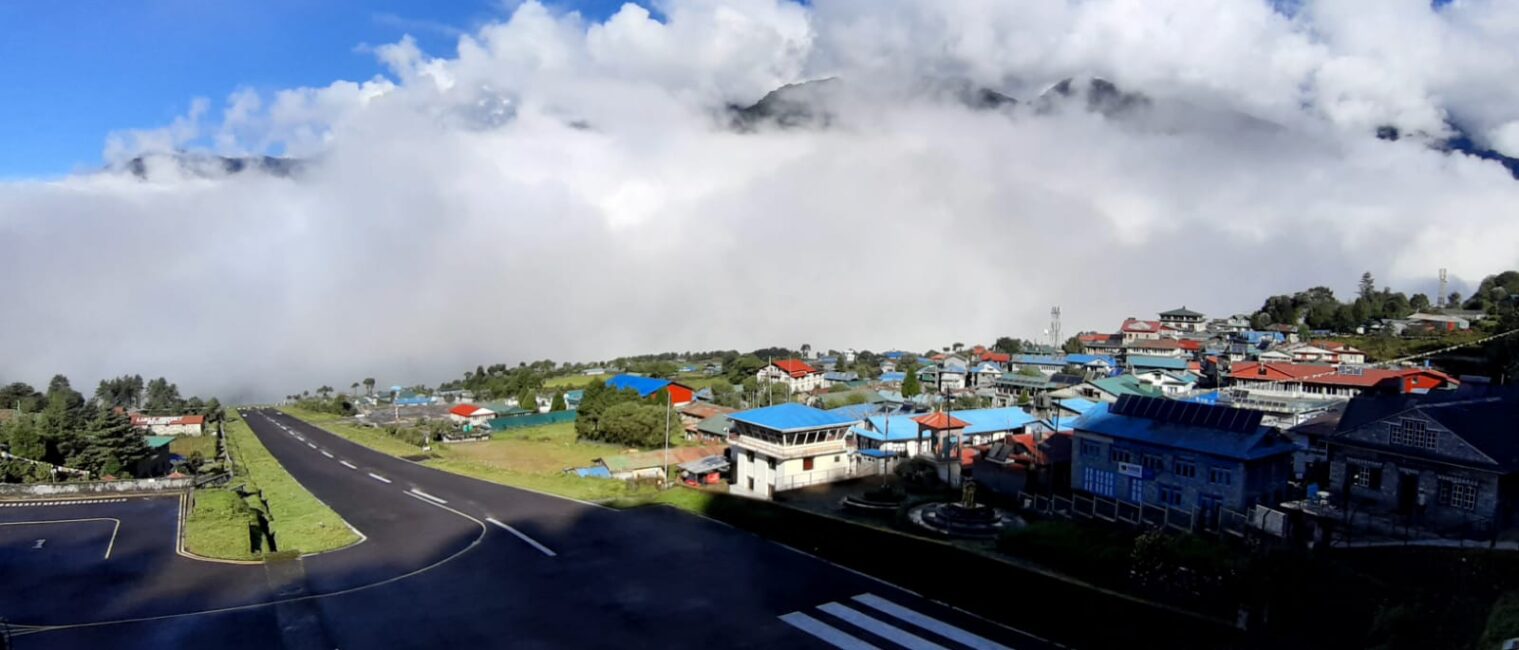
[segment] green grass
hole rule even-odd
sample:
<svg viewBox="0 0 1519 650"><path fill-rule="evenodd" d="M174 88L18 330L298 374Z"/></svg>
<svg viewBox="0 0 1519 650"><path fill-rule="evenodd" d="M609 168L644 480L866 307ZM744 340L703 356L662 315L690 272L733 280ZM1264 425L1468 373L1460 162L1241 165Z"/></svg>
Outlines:
<svg viewBox="0 0 1519 650"><path fill-rule="evenodd" d="M170 444L170 452L189 459L197 450L206 461L215 461L218 455L217 451L217 438L213 433L199 436L177 436Z"/></svg>
<svg viewBox="0 0 1519 650"><path fill-rule="evenodd" d="M256 522L255 512L232 491L223 489L207 489L197 491L194 496L194 507L185 522L185 547L191 553L205 557L244 560L256 559L256 555L250 551L250 526Z"/></svg>
<svg viewBox="0 0 1519 650"><path fill-rule="evenodd" d="M235 476L244 483L247 491L260 491L268 506L269 525L280 550L308 553L337 549L359 541L357 534L332 510L303 487L285 470L232 409L228 409L226 428L226 441L233 458Z"/></svg>
<svg viewBox="0 0 1519 650"><path fill-rule="evenodd" d="M678 383L682 384L699 391L703 388L711 387L721 384L729 384L728 380L723 375L712 376L703 375L683 375L673 379Z"/></svg>
<svg viewBox="0 0 1519 650"><path fill-rule="evenodd" d="M588 385L599 377L580 374L572 375L559 376L550 378L545 381L545 387L552 388L581 388Z"/></svg>
<svg viewBox="0 0 1519 650"><path fill-rule="evenodd" d="M1486 332L1475 330L1466 330L1425 338L1404 338L1388 336L1368 336L1334 337L1333 340L1347 344L1366 353L1370 362L1386 361L1431 351L1446 347L1470 342L1485 336Z"/></svg>
<svg viewBox="0 0 1519 650"><path fill-rule="evenodd" d="M573 475L559 474L538 474L512 470L456 458L435 458L422 462L426 466L498 484L529 489L581 500L595 501L626 497L631 493L626 482L609 479L581 478Z"/></svg>
<svg viewBox="0 0 1519 650"><path fill-rule="evenodd" d="M421 448L408 443L388 434L383 430L356 424L346 420L343 416L333 414L321 413L290 407L280 407L280 410L290 415L319 426L339 436L384 453L400 457L421 454Z"/></svg>

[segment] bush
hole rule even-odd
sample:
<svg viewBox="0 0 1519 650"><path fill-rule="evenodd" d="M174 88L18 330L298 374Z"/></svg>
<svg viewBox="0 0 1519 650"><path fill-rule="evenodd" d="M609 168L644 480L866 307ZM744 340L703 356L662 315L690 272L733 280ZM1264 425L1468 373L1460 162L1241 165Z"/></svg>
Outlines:
<svg viewBox="0 0 1519 650"><path fill-rule="evenodd" d="M999 551L1036 562L1071 575L1112 584L1121 584L1127 575L1133 546L1132 537L1110 529L1084 526L1071 522L1053 521L1036 523L1006 532L998 539L997 546Z"/></svg>
<svg viewBox="0 0 1519 650"><path fill-rule="evenodd" d="M1493 606L1487 620L1486 627L1478 646L1483 649L1496 648L1504 641L1511 638L1519 637L1519 591L1510 591L1501 596Z"/></svg>
<svg viewBox="0 0 1519 650"><path fill-rule="evenodd" d="M937 469L933 462L923 458L912 458L898 465L894 471L901 481L902 486L908 491L917 492L925 492L937 490L943 487L943 483L937 475Z"/></svg>

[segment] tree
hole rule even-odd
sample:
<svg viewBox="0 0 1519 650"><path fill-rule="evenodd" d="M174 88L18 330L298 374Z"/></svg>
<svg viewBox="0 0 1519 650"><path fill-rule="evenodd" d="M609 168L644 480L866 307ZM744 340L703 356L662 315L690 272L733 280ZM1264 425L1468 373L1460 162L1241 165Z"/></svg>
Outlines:
<svg viewBox="0 0 1519 650"><path fill-rule="evenodd" d="M97 408L89 421L85 437L87 445L74 462L79 466L101 475L109 474L118 475L131 472L139 462L147 458L152 451L147 447L143 433L132 427L127 416L108 407Z"/></svg>
<svg viewBox="0 0 1519 650"><path fill-rule="evenodd" d="M1421 312L1428 310L1431 306L1430 298L1423 293L1416 293L1409 300L1410 306L1414 311Z"/></svg>
<svg viewBox="0 0 1519 650"><path fill-rule="evenodd" d="M0 441L8 445L9 452L16 456L31 460L39 460L43 458L46 452L46 447L34 416L20 415L0 427Z"/></svg>
<svg viewBox="0 0 1519 650"><path fill-rule="evenodd" d="M557 412L567 410L564 391L562 389L555 392L550 405L550 412Z"/></svg>
<svg viewBox="0 0 1519 650"><path fill-rule="evenodd" d="M992 347L996 351L1007 354L1018 354L1022 352L1022 344L1020 340L1007 336L1003 336L996 339Z"/></svg>
<svg viewBox="0 0 1519 650"><path fill-rule="evenodd" d="M101 380L97 388L94 396L97 402L111 406L126 408L131 408L136 406L140 403L144 386L142 377L138 375L131 375L105 380Z"/></svg>
<svg viewBox="0 0 1519 650"><path fill-rule="evenodd" d="M1367 271L1363 273L1358 284L1358 296L1363 299L1367 300L1371 300L1375 294L1375 282L1371 273Z"/></svg>
<svg viewBox="0 0 1519 650"><path fill-rule="evenodd" d="M171 412L181 410L182 402L177 386L168 382L165 378L161 377L148 382L143 407L146 411L155 412Z"/></svg>
<svg viewBox="0 0 1519 650"><path fill-rule="evenodd" d="M1446 308L1453 309L1459 308L1461 304L1461 295L1459 291L1454 291L1449 294L1446 303Z"/></svg>
<svg viewBox="0 0 1519 650"><path fill-rule="evenodd" d="M634 402L623 402L608 409L602 416L602 432L606 441L631 446L649 448L662 445L667 435L677 440L682 434L678 417L667 417L664 407Z"/></svg>
<svg viewBox="0 0 1519 650"><path fill-rule="evenodd" d="M517 398L518 402L518 407L533 412L537 412L538 408L535 392L531 389L525 388L519 393Z"/></svg>
<svg viewBox="0 0 1519 650"><path fill-rule="evenodd" d="M14 409L24 413L29 412L34 413L40 410L45 403L45 396L26 383L17 382L4 386L0 386L0 408L7 409Z"/></svg>
<svg viewBox="0 0 1519 650"><path fill-rule="evenodd" d="M331 396L335 389L327 385L323 385L316 390L319 397L325 399Z"/></svg>
<svg viewBox="0 0 1519 650"><path fill-rule="evenodd" d="M1062 345L1062 351L1068 354L1078 354L1082 352L1083 346L1079 336L1072 336L1065 341Z"/></svg>
<svg viewBox="0 0 1519 650"><path fill-rule="evenodd" d="M922 387L914 368L910 367L905 373L905 377L902 386L902 395L906 398L912 398L922 393Z"/></svg>
<svg viewBox="0 0 1519 650"><path fill-rule="evenodd" d="M371 377L366 377L362 382L366 389L367 394L371 396L373 395L376 382L375 378Z"/></svg>
<svg viewBox="0 0 1519 650"><path fill-rule="evenodd" d="M357 396L358 394L358 389L360 385L360 382L353 382L351 385L351 394Z"/></svg>

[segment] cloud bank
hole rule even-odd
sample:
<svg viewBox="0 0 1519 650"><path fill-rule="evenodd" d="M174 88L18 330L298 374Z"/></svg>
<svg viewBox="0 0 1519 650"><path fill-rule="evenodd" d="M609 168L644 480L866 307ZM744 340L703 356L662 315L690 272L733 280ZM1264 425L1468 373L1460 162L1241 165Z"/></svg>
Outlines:
<svg viewBox="0 0 1519 650"><path fill-rule="evenodd" d="M459 41L456 52L430 57L408 39L374 49L384 75L274 92L240 91L216 103L197 99L184 117L159 129L114 134L104 148L111 164L140 157L142 175L105 173L0 185L0 379L41 382L61 371L82 382L124 372L173 376L189 391L252 399L375 375L383 384L439 381L481 363L547 358L593 360L640 352L812 344L816 347L922 347L1008 335L1038 337L1052 305L1062 306L1067 334L1183 304L1215 315L1253 310L1264 296L1322 283L1348 289L1365 269L1401 290L1431 290L1439 266L1466 282L1519 264L1519 183L1498 163L1439 149L1458 130L1481 146L1519 158L1519 5L1509 2L1307 1L1284 7L1244 0L1034 2L838 0L664 0L657 17L632 4L600 23L528 2ZM828 124L732 130L728 105L749 105L785 83L835 78L815 99ZM302 159L298 173L204 173L162 153L199 148L230 156L278 154ZM1088 97L1094 76L1140 98L1121 111ZM990 110L966 105L963 88L996 90L1021 101ZM1045 91L1064 78L1076 78L1070 98ZM1375 137L1386 126L1403 137Z"/></svg>

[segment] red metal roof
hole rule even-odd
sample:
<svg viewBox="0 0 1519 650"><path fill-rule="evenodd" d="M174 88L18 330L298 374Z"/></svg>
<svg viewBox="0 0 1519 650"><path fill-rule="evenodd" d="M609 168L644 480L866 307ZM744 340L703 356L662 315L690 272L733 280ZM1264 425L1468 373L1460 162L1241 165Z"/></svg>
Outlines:
<svg viewBox="0 0 1519 650"><path fill-rule="evenodd" d="M999 363L1009 363L1011 358L1011 354L987 351L981 354L981 360L983 361Z"/></svg>
<svg viewBox="0 0 1519 650"><path fill-rule="evenodd" d="M471 404L458 404L449 409L449 413L463 417L471 417L476 411L481 410L481 407Z"/></svg>
<svg viewBox="0 0 1519 650"><path fill-rule="evenodd" d="M968 427L969 423L954 417L944 412L936 412L913 419L913 421L918 423L932 430L943 430Z"/></svg>
<svg viewBox="0 0 1519 650"><path fill-rule="evenodd" d="M1412 368L1398 369L1376 368L1361 368L1358 374L1342 374L1333 367L1323 365L1282 363L1266 363L1263 370L1260 362L1245 362L1236 364L1232 367L1229 375L1232 380L1255 381L1293 381L1307 384L1324 385L1370 387L1388 378L1422 378L1438 384L1454 384L1458 381L1444 373L1432 369Z"/></svg>
<svg viewBox="0 0 1519 650"><path fill-rule="evenodd" d="M1179 342L1179 347L1184 350L1191 351L1196 351L1202 349L1202 342L1196 340L1184 339Z"/></svg>
<svg viewBox="0 0 1519 650"><path fill-rule="evenodd" d="M1129 332L1160 332L1162 327L1159 321L1151 321L1135 319L1125 319L1120 331Z"/></svg>
<svg viewBox="0 0 1519 650"><path fill-rule="evenodd" d="M792 378L797 378L818 372L815 368L798 359L786 359L784 360L774 361L773 365L788 373Z"/></svg>

